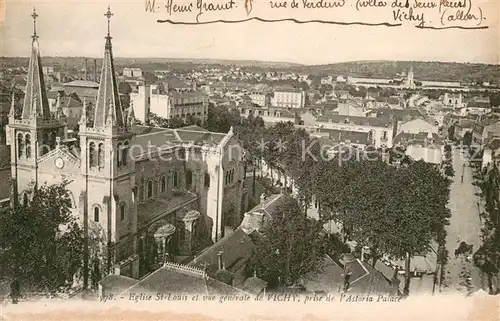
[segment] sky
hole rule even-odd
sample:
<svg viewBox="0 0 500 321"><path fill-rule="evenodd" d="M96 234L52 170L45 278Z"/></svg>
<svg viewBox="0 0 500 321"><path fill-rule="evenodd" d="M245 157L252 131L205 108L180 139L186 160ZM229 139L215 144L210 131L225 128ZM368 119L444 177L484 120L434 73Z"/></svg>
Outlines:
<svg viewBox="0 0 500 321"><path fill-rule="evenodd" d="M28 56L33 28L31 15L34 5L38 13L37 28L42 56L69 56L102 57L107 24L104 14L109 3L114 14L111 20L111 33L113 37L114 57L202 58L248 60L282 61L306 64L320 64L362 60L408 60L495 63L499 64L500 38L498 19L492 13L498 14L498 0L485 0L484 9L488 14L490 28L481 30L448 29L444 30L419 29L409 25L396 28L383 27L328 25L314 23L298 24L291 22L267 23L255 21L235 24L183 25L160 24L156 22L157 16L144 10L144 0L125 0L119 1L83 0L7 0L1 13L2 24L1 29L0 50L1 56ZM385 14L392 16L391 10Z"/></svg>

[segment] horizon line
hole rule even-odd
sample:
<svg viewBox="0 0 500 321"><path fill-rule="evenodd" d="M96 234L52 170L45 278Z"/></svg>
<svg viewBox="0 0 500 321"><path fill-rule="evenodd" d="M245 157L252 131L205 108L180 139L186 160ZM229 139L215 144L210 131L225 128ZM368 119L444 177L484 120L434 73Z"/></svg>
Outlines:
<svg viewBox="0 0 500 321"><path fill-rule="evenodd" d="M415 63L437 63L460 64L483 65L500 66L500 63L482 62L469 62L455 61L433 60L402 60L380 59L376 59L372 60L368 59L356 60L350 60L334 62L318 63L310 64L294 62L274 60L243 59L219 58L213 58L173 57L148 57L142 56L138 57L128 56L130 57L122 56L115 56L113 60L122 59L139 59L144 60L148 59L179 60L185 60L189 63L191 59L194 64L201 64L197 61L205 60L224 61L228 62L232 61L237 62L254 62L262 64L286 64L293 65L290 67L312 67L328 65L355 63L363 63L392 62ZM97 57L89 56L71 56L47 55L40 58L62 58L69 59L67 58L88 59L96 59L103 60L102 56ZM0 59L11 58L29 59L31 56L21 56L1 55Z"/></svg>

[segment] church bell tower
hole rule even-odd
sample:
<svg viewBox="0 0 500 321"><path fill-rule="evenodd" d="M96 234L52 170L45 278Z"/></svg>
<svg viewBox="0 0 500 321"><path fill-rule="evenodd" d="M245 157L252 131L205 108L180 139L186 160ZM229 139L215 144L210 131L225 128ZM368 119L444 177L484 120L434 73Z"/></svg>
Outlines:
<svg viewBox="0 0 500 321"><path fill-rule="evenodd" d="M51 114L47 97L41 60L36 25L37 13L33 8L33 32L31 46L31 52L24 98L21 111L17 110L14 97L12 97L11 108L9 114L9 123L7 127L7 135L8 143L11 147L12 202L14 206L19 200L19 195L25 203L31 196L24 192L33 184L36 189L38 182L38 168L37 164L40 159L55 149L59 138L64 135L65 123L65 117L60 113Z"/></svg>
<svg viewBox="0 0 500 321"><path fill-rule="evenodd" d="M84 101L84 108L79 124L81 173L84 177L86 186L84 195L80 196L84 204L82 216L88 220L90 229L95 228L101 229L106 236L109 251L108 268L116 262L134 253L135 247L135 236L137 225L136 205L133 193L135 182L135 164L130 152L134 135L132 128L133 120L127 118L126 113L122 108L119 95L113 59L110 29L110 20L113 15L108 6L108 10L105 14L108 24L107 34L105 38L104 55L98 93L91 119L87 118L89 105Z"/></svg>

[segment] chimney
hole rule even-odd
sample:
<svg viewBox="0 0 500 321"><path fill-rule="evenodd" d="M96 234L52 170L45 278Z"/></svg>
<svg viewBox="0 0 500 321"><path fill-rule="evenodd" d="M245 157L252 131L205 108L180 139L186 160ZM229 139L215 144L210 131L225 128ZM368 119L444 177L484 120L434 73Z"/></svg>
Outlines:
<svg viewBox="0 0 500 321"><path fill-rule="evenodd" d="M195 80L192 80L192 90L195 91L197 90L197 84Z"/></svg>
<svg viewBox="0 0 500 321"><path fill-rule="evenodd" d="M94 82L98 82L97 77L97 62L95 58L94 60Z"/></svg>
<svg viewBox="0 0 500 321"><path fill-rule="evenodd" d="M218 269L220 270L224 269L223 258L223 251L219 251L217 254L218 264Z"/></svg>
<svg viewBox="0 0 500 321"><path fill-rule="evenodd" d="M85 82L87 79L87 60L85 57L85 61L84 74L85 74L84 77Z"/></svg>

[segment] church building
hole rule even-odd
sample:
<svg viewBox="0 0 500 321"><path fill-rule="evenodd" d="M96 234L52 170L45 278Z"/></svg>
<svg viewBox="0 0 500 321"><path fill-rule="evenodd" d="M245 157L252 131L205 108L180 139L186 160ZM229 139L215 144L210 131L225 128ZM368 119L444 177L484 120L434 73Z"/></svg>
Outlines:
<svg viewBox="0 0 500 321"><path fill-rule="evenodd" d="M17 113L13 101L6 133L11 152L12 205L30 201L30 189L45 184L57 184L65 181L73 202L72 212L82 221L91 243L91 233L103 236L108 273L113 268L121 270L121 274L137 278L156 269L166 261L184 262L221 238L228 227L237 228L242 220L241 213L245 206L243 186L244 174L242 160L243 152L240 142L234 137L232 129L227 133L213 133L195 125L174 130L136 125L132 106L127 110L123 110L120 102L114 65L109 24L112 13L107 9L108 31L105 42L101 76L94 111L90 112L85 99L77 135L68 137L66 118L59 101L55 112L50 111L43 74L36 25L34 29L25 95L21 112ZM37 14L33 11L33 18L36 23ZM95 260L90 253L89 260Z"/></svg>

